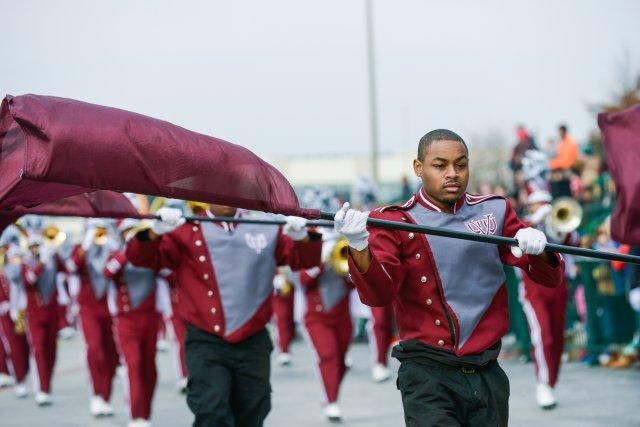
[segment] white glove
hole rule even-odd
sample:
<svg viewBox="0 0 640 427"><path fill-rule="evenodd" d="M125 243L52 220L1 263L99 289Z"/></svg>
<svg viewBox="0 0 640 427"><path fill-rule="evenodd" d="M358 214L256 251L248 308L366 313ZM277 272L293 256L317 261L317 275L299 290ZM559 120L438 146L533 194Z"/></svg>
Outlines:
<svg viewBox="0 0 640 427"><path fill-rule="evenodd" d="M11 308L9 312L11 320L14 322L16 322L18 318L19 314L18 315L18 310L14 308Z"/></svg>
<svg viewBox="0 0 640 427"><path fill-rule="evenodd" d="M168 233L176 229L185 223L185 219L180 209L164 207L159 209L155 214L161 218L153 220L151 225L151 229L155 234L160 235Z"/></svg>
<svg viewBox="0 0 640 427"><path fill-rule="evenodd" d="M0 302L0 316L3 316L10 312L11 307L9 301L2 301L4 302Z"/></svg>
<svg viewBox="0 0 640 427"><path fill-rule="evenodd" d="M629 301L632 308L636 311L640 311L640 287L636 287L638 288L631 289L629 293Z"/></svg>
<svg viewBox="0 0 640 427"><path fill-rule="evenodd" d="M274 276L273 283L274 287L276 290L280 290L284 287L286 283L286 279L284 275L282 274L277 274Z"/></svg>
<svg viewBox="0 0 640 427"><path fill-rule="evenodd" d="M366 226L369 212L362 212L357 210L351 209L349 203L345 202L340 210L336 214L334 218L334 227L335 231L343 235L349 242L349 246L358 251L361 251L368 246L368 241L369 233Z"/></svg>
<svg viewBox="0 0 640 427"><path fill-rule="evenodd" d="M85 251L87 251L92 245L95 237L96 229L95 227L91 226L89 226L84 236L81 244L81 248Z"/></svg>
<svg viewBox="0 0 640 427"><path fill-rule="evenodd" d="M529 221L534 225L538 225L541 221L545 220L548 215L552 210L552 206L549 204L545 204L537 209L534 213L529 216Z"/></svg>
<svg viewBox="0 0 640 427"><path fill-rule="evenodd" d="M544 233L536 229L530 227L521 229L516 233L515 238L518 242L518 246L511 247L511 252L515 257L520 258L523 254L538 255L543 252L547 243L547 239Z"/></svg>
<svg viewBox="0 0 640 427"><path fill-rule="evenodd" d="M296 241L300 241L306 238L308 234L306 226L307 222L307 219L301 217L291 216L286 216L286 223L283 228L284 234L289 236Z"/></svg>

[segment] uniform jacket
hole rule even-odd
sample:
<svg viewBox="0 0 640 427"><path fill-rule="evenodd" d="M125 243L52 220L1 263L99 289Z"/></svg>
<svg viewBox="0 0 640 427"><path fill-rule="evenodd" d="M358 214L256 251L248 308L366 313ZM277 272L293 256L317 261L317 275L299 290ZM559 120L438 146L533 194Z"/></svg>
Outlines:
<svg viewBox="0 0 640 427"><path fill-rule="evenodd" d="M539 257L525 255L519 259L513 256L508 247L423 234L377 228L370 228L369 246L373 260L367 271L360 273L350 257L350 274L363 302L371 306L382 306L393 302L401 340L415 340L430 348L451 353L456 357L478 354L497 344L508 328L507 296L502 263L520 267L539 284L551 287L561 283L563 268L562 257L555 256L552 267ZM456 203L453 214L442 212L421 190L402 206L388 206L371 212L370 217L410 223L442 227L455 230L512 237L524 226L506 199L496 196L475 196L466 194Z"/></svg>
<svg viewBox="0 0 640 427"><path fill-rule="evenodd" d="M103 274L107 259L113 250L108 243L101 246L93 245L86 251L82 250L80 245L75 246L72 251L71 256L66 263L68 271L71 273L77 274L80 280L80 288L77 297L77 301L82 310L101 311L108 312L108 307L107 302L108 280Z"/></svg>
<svg viewBox="0 0 640 427"><path fill-rule="evenodd" d="M22 282L25 288L27 297L26 312L32 319L48 316L53 309L54 313L58 308L57 273L65 270L65 266L56 252L39 260L31 259L26 259L22 265Z"/></svg>
<svg viewBox="0 0 640 427"><path fill-rule="evenodd" d="M306 298L306 308L305 321L321 320L326 317L331 317L339 313L349 310L349 295L353 286L348 279L337 274L331 266L325 264L321 267L300 271L300 282L303 286Z"/></svg>
<svg viewBox="0 0 640 427"><path fill-rule="evenodd" d="M154 313L156 310L156 272L148 268L134 266L131 262L129 262L124 251L119 251L112 253L105 266L104 271L104 276L113 283L111 307L112 314L122 316L127 316L133 313Z"/></svg>
<svg viewBox="0 0 640 427"><path fill-rule="evenodd" d="M180 287L179 315L187 322L200 329L219 336L231 343L239 342L256 333L265 326L271 316L271 296L273 292L273 279L277 265L291 265L293 269L309 268L320 263L321 242L317 233L310 233L311 241L307 243L295 242L282 233L281 227L264 226L252 224L238 224L232 231L217 224L196 221L187 223L155 240L145 241L146 232L142 232L128 242L126 256L133 264L158 270L163 275L173 272Z"/></svg>

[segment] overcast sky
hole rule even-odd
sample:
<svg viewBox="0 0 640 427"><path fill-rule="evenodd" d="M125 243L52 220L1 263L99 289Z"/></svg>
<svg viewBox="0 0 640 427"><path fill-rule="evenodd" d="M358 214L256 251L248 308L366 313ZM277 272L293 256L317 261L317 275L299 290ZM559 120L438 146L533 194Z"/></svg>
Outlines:
<svg viewBox="0 0 640 427"><path fill-rule="evenodd" d="M3 34L0 46L0 92L14 94L35 93L61 96L123 108L165 119L190 129L229 140L266 155L365 152L369 145L368 106L364 17L364 0L176 1L62 1L0 0ZM579 139L596 125L585 104L606 100L621 83L620 65L627 60L630 72L640 72L640 1L426 1L374 0L376 58L378 78L381 147L386 150L413 148L422 134L438 126L457 130L473 144L474 137L496 129L510 138L518 121L529 125L543 141L554 134L557 123L564 121Z"/></svg>

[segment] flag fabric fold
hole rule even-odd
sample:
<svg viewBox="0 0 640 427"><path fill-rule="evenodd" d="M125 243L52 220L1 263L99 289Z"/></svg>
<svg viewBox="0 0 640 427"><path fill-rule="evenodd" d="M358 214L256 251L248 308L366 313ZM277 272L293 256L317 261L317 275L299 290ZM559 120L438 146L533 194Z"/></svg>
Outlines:
<svg viewBox="0 0 640 427"><path fill-rule="evenodd" d="M598 115L598 124L601 130L605 150L607 166L616 185L617 200L611 221L611 234L616 241L629 244L640 245L640 103L624 111L612 113L602 113Z"/></svg>
<svg viewBox="0 0 640 427"><path fill-rule="evenodd" d="M167 122L123 110L57 97L33 95L15 96L6 95L0 110L0 210L22 205L28 207L95 190L110 190L120 192L129 192L219 204L254 210L318 218L319 211L300 208L294 191L290 184L278 170L245 148L216 138L196 133Z"/></svg>
<svg viewBox="0 0 640 427"><path fill-rule="evenodd" d="M51 202L43 203L37 206L28 208L23 206L17 206L10 210L0 211L0 233L9 225L24 215L68 216L89 217L114 218L137 218L141 216L126 196L120 193L104 190L101 190L93 192L80 194L64 198Z"/></svg>

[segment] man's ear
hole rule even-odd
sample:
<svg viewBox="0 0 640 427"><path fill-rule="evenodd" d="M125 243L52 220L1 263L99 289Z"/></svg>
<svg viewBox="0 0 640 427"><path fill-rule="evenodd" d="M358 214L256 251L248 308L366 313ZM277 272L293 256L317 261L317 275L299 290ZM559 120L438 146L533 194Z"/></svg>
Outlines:
<svg viewBox="0 0 640 427"><path fill-rule="evenodd" d="M423 166L421 161L417 159L414 159L413 163L413 167L415 175L420 178L422 178L423 174Z"/></svg>

